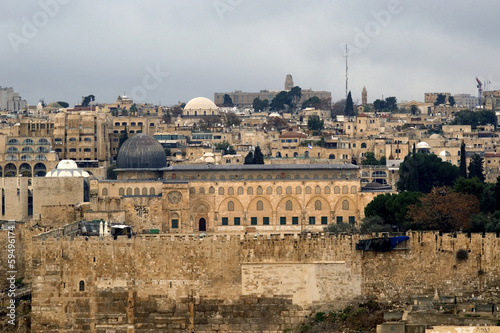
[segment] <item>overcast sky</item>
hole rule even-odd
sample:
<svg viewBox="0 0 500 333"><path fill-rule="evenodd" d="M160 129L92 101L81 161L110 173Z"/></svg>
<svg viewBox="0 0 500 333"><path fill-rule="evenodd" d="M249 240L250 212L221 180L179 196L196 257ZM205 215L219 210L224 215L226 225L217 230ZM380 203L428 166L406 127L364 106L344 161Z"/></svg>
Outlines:
<svg viewBox="0 0 500 333"><path fill-rule="evenodd" d="M81 96L93 94L100 103L113 103L117 96L125 93L140 102L168 105L200 96L212 99L214 92L273 90L282 90L286 74L292 74L295 86L331 91L334 102L345 97L345 44L349 45L349 87L355 101L360 99L363 86L367 88L369 102L381 97L396 96L399 101L416 99L423 102L425 92L477 93L475 77L491 82L491 89L500 89L500 67L497 62L500 52L499 22L500 1L491 0L476 2L462 0L444 1L387 1L325 0L303 1L279 0L173 0L157 1L105 0L47 0L33 1L1 0L0 23L2 34L0 41L0 86L11 87L32 105L42 98L47 102L65 101L73 105L81 101Z"/></svg>

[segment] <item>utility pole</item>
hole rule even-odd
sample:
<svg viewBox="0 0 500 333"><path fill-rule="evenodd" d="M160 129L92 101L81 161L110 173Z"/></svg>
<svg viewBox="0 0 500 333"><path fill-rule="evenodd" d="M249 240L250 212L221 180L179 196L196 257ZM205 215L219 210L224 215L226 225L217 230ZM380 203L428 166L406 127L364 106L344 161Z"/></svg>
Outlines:
<svg viewBox="0 0 500 333"><path fill-rule="evenodd" d="M345 47L345 51L346 65L346 91L345 95L347 99L348 93L348 48L346 43Z"/></svg>

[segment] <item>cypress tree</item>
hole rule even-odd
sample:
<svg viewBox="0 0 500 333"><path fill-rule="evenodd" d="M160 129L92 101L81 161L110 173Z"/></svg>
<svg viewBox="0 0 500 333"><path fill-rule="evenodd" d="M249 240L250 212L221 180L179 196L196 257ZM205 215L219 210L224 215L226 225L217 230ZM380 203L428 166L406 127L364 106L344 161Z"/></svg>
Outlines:
<svg viewBox="0 0 500 333"><path fill-rule="evenodd" d="M460 177L467 178L467 174L466 155L465 144L463 140L462 141L460 149Z"/></svg>

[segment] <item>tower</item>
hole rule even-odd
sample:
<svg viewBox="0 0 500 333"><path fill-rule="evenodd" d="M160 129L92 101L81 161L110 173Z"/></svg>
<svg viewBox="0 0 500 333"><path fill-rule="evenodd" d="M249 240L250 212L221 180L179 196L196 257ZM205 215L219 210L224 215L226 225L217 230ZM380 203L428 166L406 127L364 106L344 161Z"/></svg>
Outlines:
<svg viewBox="0 0 500 333"><path fill-rule="evenodd" d="M284 89L286 91L290 91L294 86L294 85L291 73L290 75L289 73L286 77Z"/></svg>
<svg viewBox="0 0 500 333"><path fill-rule="evenodd" d="M367 92L366 87L363 87L362 94L362 105L366 105L368 104L367 101Z"/></svg>

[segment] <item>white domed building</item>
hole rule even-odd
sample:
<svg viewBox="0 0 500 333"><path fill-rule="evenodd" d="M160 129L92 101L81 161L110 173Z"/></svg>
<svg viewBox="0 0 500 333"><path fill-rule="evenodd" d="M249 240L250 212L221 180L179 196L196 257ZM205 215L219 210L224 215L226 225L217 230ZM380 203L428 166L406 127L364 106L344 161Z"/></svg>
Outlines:
<svg viewBox="0 0 500 333"><path fill-rule="evenodd" d="M86 171L78 167L75 161L71 160L61 160L56 167L56 168L48 172L44 177L82 177L87 178L91 175Z"/></svg>
<svg viewBox="0 0 500 333"><path fill-rule="evenodd" d="M184 107L182 115L185 117L196 117L200 116L219 115L219 109L213 101L207 98L203 97L197 97L190 100Z"/></svg>

